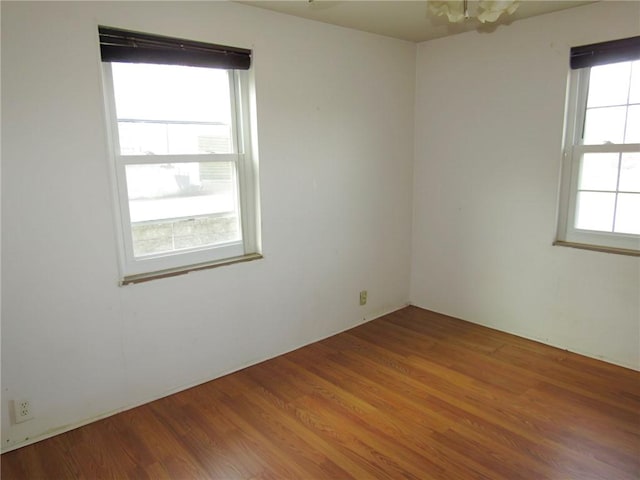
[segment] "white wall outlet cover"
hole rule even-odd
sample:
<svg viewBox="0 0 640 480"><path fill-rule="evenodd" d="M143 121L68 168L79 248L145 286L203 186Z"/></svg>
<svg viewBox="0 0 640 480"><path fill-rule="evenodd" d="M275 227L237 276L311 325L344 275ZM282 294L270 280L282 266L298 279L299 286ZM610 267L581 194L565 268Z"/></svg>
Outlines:
<svg viewBox="0 0 640 480"><path fill-rule="evenodd" d="M15 423L20 423L32 419L33 415L31 406L31 402L27 399L18 399L13 401L12 406L13 411L13 415Z"/></svg>

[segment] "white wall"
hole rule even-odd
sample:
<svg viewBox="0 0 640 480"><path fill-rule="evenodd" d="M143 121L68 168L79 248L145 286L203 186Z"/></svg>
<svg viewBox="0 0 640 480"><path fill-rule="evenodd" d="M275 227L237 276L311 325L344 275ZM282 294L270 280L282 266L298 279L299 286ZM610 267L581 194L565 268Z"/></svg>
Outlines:
<svg viewBox="0 0 640 480"><path fill-rule="evenodd" d="M411 301L416 305L640 370L640 259L631 257L551 246L555 235L563 118L569 47L640 34L640 2L604 2L504 25L489 33L473 32L419 44L417 57L416 112Z"/></svg>
<svg viewBox="0 0 640 480"><path fill-rule="evenodd" d="M640 3L596 4L502 26L490 34L473 32L418 45L417 69L414 45L234 4L207 2L26 3L2 1L2 448L6 449L198 383L311 342L412 302L418 305L635 368L640 368L640 260L553 246L567 62L569 46L639 34ZM252 48L255 54L261 178L264 260L119 288L109 184L97 38L98 24ZM8 401L22 396L31 399L36 418L20 425L10 425ZM357 306L358 291L369 289L369 306ZM413 236L411 240L413 170Z"/></svg>
<svg viewBox="0 0 640 480"><path fill-rule="evenodd" d="M407 304L409 291L415 44L297 19L237 4L210 2L100 2L2 2L2 445L3 449L184 388L311 342ZM112 216L97 37L98 24L254 49L258 113L264 260L214 269L127 287L118 287L117 259ZM35 419L18 425L10 425L8 401L22 396L32 401ZM358 291L369 290L369 305L358 307Z"/></svg>

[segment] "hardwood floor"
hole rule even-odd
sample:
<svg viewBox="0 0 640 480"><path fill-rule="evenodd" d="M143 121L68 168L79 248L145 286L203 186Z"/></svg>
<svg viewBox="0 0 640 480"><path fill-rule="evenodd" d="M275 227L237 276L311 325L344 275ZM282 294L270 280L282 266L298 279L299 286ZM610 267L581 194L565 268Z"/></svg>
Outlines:
<svg viewBox="0 0 640 480"><path fill-rule="evenodd" d="M638 480L640 476L640 373L413 307L409 307L336 336L222 378L24 448L2 455L1 479L193 479L298 478L302 479L393 478L436 479L575 479Z"/></svg>

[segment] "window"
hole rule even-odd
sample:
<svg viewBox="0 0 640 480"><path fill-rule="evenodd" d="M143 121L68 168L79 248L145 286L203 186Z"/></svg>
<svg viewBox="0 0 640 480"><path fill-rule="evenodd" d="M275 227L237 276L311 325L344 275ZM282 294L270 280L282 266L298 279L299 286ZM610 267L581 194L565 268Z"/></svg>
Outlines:
<svg viewBox="0 0 640 480"><path fill-rule="evenodd" d="M640 253L640 36L635 38L573 48L566 122L562 193L558 240L557 244L575 244L596 247L633 254Z"/></svg>
<svg viewBox="0 0 640 480"><path fill-rule="evenodd" d="M106 101L113 157L117 221L121 239L123 284L180 273L217 264L259 257L258 238L257 173L251 150L249 124L248 71L251 51L101 27L100 36Z"/></svg>

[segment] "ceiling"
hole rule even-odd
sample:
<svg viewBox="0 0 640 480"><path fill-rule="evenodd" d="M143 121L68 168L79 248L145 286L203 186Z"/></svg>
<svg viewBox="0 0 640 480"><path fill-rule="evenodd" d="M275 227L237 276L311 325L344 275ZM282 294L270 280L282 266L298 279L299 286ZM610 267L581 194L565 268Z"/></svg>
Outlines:
<svg viewBox="0 0 640 480"><path fill-rule="evenodd" d="M513 15L501 18L496 24L481 24L476 20L469 20L461 24L449 24L446 18L433 16L428 11L427 0L415 1L397 0L393 1L377 0L344 0L340 1L328 0L297 0L279 1L263 0L255 1L237 0L237 2L261 8L318 21L415 42L420 42L476 29L488 31L498 28L500 23L507 24L520 19L566 9L594 2L590 1L521 0L518 10ZM470 11L476 2L470 1Z"/></svg>

